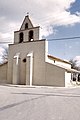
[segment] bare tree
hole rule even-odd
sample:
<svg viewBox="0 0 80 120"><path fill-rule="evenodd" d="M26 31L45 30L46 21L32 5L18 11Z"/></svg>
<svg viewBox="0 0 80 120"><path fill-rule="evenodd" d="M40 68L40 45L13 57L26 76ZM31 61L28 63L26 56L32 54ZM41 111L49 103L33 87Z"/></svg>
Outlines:
<svg viewBox="0 0 80 120"><path fill-rule="evenodd" d="M73 69L80 70L80 66L77 66L77 60L72 59L68 62L71 62L71 68Z"/></svg>
<svg viewBox="0 0 80 120"><path fill-rule="evenodd" d="M8 48L6 47L1 47L3 48L2 57L1 55L2 63L4 63L8 61Z"/></svg>

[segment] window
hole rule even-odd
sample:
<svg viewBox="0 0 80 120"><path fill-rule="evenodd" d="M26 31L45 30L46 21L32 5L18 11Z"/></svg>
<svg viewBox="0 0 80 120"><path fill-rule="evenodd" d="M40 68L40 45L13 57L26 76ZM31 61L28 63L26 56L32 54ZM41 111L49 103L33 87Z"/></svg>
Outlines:
<svg viewBox="0 0 80 120"><path fill-rule="evenodd" d="M26 58L24 58L23 60L24 64L26 62Z"/></svg>
<svg viewBox="0 0 80 120"><path fill-rule="evenodd" d="M72 75L71 73L71 77L73 81L76 81L76 77L77 79L76 74L77 73L73 73Z"/></svg>
<svg viewBox="0 0 80 120"><path fill-rule="evenodd" d="M23 39L24 35L22 31L19 35L19 43L23 42Z"/></svg>
<svg viewBox="0 0 80 120"><path fill-rule="evenodd" d="M30 31L29 32L29 41L33 41L33 30L32 30Z"/></svg>
<svg viewBox="0 0 80 120"><path fill-rule="evenodd" d="M80 74L78 74L78 80L80 83Z"/></svg>
<svg viewBox="0 0 80 120"><path fill-rule="evenodd" d="M25 24L25 29L28 29L28 23Z"/></svg>

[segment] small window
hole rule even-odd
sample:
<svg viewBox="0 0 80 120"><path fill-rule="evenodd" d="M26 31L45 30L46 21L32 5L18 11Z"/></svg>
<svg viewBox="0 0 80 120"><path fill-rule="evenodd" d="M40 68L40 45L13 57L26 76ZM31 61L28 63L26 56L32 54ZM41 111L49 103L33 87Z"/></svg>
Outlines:
<svg viewBox="0 0 80 120"><path fill-rule="evenodd" d="M28 29L28 23L25 24L25 29Z"/></svg>
<svg viewBox="0 0 80 120"><path fill-rule="evenodd" d="M19 43L23 42L23 39L24 35L22 31L19 35Z"/></svg>
<svg viewBox="0 0 80 120"><path fill-rule="evenodd" d="M32 30L30 31L29 32L29 41L33 41L33 30Z"/></svg>
<svg viewBox="0 0 80 120"><path fill-rule="evenodd" d="M26 62L26 58L24 58L23 60L24 64Z"/></svg>

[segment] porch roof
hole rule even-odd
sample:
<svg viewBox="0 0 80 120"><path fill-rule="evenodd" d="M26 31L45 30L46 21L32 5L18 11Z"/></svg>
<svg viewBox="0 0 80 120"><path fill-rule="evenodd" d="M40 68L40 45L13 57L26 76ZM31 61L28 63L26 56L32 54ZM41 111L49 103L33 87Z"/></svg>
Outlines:
<svg viewBox="0 0 80 120"><path fill-rule="evenodd" d="M74 73L80 73L80 71L73 69L65 68L67 72Z"/></svg>

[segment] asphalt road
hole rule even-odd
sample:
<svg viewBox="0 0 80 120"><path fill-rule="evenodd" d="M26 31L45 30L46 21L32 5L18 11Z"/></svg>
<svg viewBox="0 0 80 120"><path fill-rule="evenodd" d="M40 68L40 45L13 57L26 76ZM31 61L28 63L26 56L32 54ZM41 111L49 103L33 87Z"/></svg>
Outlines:
<svg viewBox="0 0 80 120"><path fill-rule="evenodd" d="M44 88L36 87L38 88L34 87L32 88L24 86L2 86L1 84L0 89L0 120L80 120L80 88L52 88L42 87Z"/></svg>

